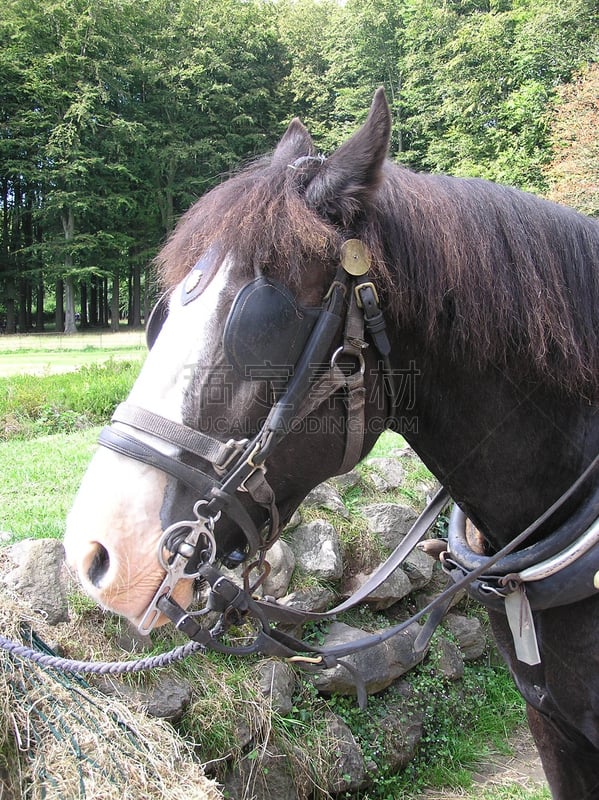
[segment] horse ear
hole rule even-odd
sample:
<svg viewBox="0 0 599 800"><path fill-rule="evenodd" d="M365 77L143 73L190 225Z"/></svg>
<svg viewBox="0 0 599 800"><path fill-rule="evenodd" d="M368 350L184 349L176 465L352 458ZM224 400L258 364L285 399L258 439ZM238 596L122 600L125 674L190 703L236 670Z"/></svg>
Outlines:
<svg viewBox="0 0 599 800"><path fill-rule="evenodd" d="M354 219L357 213L379 185L382 174L382 167L388 152L391 129L391 117L384 90L380 87L375 94L367 119L362 127L336 151L328 158L306 189L305 198L308 205L333 220L348 224Z"/></svg>
<svg viewBox="0 0 599 800"><path fill-rule="evenodd" d="M273 162L282 163L286 165L291 164L301 157L314 155L315 151L311 136L306 128L298 118L294 118L289 125L285 133L278 144L273 155Z"/></svg>

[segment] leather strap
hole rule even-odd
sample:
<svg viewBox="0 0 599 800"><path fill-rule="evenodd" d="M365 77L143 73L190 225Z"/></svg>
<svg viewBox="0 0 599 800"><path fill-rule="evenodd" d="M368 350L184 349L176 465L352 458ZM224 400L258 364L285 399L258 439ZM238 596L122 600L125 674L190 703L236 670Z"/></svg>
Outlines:
<svg viewBox="0 0 599 800"><path fill-rule="evenodd" d="M303 611L267 601L256 601L259 606L264 608L265 612L272 620L297 624L305 622L322 620L341 613L350 609L362 602L392 574L405 560L415 547L426 535L451 499L449 493L441 487L412 526L404 538L385 561L353 595L329 611L320 613Z"/></svg>
<svg viewBox="0 0 599 800"><path fill-rule="evenodd" d="M218 467L226 463L238 449L229 444L223 443L196 430L132 404L128 403L121 403L116 409L112 417L112 423L121 423L142 432L148 433L161 440L179 447L192 454Z"/></svg>
<svg viewBox="0 0 599 800"><path fill-rule="evenodd" d="M346 421L345 450L342 462L338 470L338 474L344 474L354 467L360 459L364 445L365 417L364 359L363 352L368 346L364 339L364 317L358 308L356 295L352 291L346 319L342 353L357 361L358 368L347 378Z"/></svg>

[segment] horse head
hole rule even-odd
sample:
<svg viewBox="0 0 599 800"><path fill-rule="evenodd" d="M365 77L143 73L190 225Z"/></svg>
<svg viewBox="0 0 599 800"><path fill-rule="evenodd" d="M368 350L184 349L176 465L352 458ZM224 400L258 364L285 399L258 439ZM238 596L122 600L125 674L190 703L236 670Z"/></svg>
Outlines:
<svg viewBox="0 0 599 800"><path fill-rule="evenodd" d="M149 353L131 393L101 437L101 445L91 461L69 515L65 543L68 558L88 593L103 606L146 626L164 621L157 612L147 625L147 610L163 583L168 566L180 548L197 563L204 559L240 562L269 546L307 493L322 480L349 469L367 451L384 428L389 409L383 386L384 331L373 332L379 301L373 281L378 257L355 237L364 211L380 183L390 135L390 115L383 91L378 90L365 124L327 160L317 155L307 129L294 119L273 153L208 193L184 216L158 259L166 290L148 324ZM194 592L191 567L167 590L178 603L187 607Z"/></svg>

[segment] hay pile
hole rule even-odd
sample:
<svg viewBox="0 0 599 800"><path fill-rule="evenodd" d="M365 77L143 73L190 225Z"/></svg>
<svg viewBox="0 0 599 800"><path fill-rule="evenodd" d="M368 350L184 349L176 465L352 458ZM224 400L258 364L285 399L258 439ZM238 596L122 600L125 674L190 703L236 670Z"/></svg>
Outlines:
<svg viewBox="0 0 599 800"><path fill-rule="evenodd" d="M216 800L222 797L215 784L206 778L188 743L184 742L168 724L130 709L120 699L105 696L80 677L41 667L0 650L0 798L10 800L75 800L81 798L92 800ZM39 616L29 613L4 594L0 594L0 630L4 636L43 648L43 641L56 640L57 629L45 626Z"/></svg>

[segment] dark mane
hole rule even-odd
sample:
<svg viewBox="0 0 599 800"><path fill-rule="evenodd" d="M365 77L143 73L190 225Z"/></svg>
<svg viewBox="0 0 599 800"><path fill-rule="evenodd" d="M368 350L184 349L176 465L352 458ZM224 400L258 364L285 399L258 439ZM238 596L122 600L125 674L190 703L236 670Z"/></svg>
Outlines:
<svg viewBox="0 0 599 800"><path fill-rule="evenodd" d="M183 215L173 234L156 259L159 277L164 288L168 289L183 279L199 257L211 247L215 248L221 259L228 254L234 256L240 268L253 277L257 270L277 275L292 285L300 285L303 274L308 265L315 262L335 263L342 238L335 228L307 208L301 197L302 174L264 157L210 191Z"/></svg>
<svg viewBox="0 0 599 800"><path fill-rule="evenodd" d="M392 269L394 286L391 292L395 311L401 322L423 327L431 344L439 339L439 332L448 336L458 356L471 358L480 365L491 362L503 367L519 356L530 372L551 377L564 388L598 399L599 393L599 223L570 209L520 191L481 180L417 174L388 163L374 214L369 217L368 236L383 243L385 259Z"/></svg>
<svg viewBox="0 0 599 800"><path fill-rule="evenodd" d="M399 323L423 330L431 348L449 341L456 357L471 359L478 367L489 363L509 367L518 358L530 373L549 378L561 387L596 401L599 396L599 223L569 209L519 191L480 180L418 174L386 162L383 182L353 233L364 239L374 253L376 273L388 304ZM300 285L305 267L318 261L331 269L337 257L341 238L338 229L307 208L302 198L303 185L311 179L264 158L210 192L187 212L157 260L163 282L170 287L182 279L203 251L217 244L221 254L232 252L251 276L256 268L275 273L291 284Z"/></svg>

